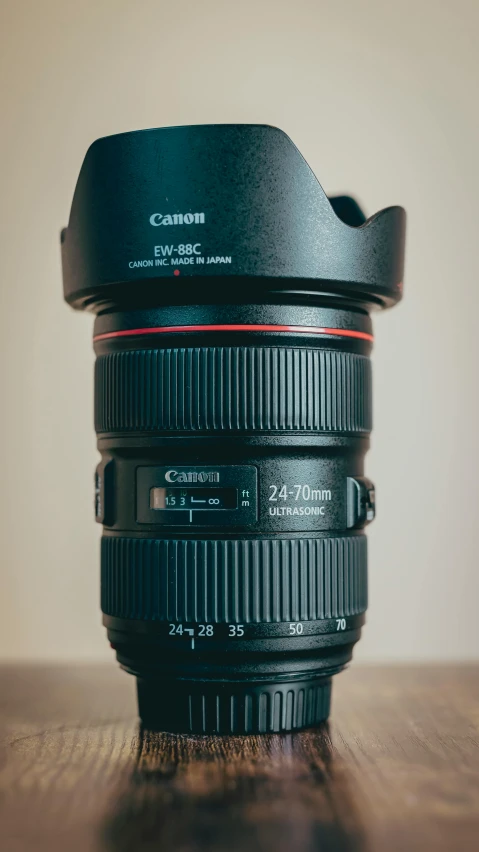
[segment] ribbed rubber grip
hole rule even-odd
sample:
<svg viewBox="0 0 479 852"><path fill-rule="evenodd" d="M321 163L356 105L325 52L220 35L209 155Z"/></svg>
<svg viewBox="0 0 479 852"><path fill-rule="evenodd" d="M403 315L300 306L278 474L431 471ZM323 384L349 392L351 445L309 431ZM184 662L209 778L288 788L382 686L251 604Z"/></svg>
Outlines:
<svg viewBox="0 0 479 852"><path fill-rule="evenodd" d="M111 353L97 357L95 380L95 424L97 433L133 431L210 430L275 431L369 432L372 427L371 367L369 358L358 354L321 349L274 347L219 347L204 348L152 349Z"/></svg>
<svg viewBox="0 0 479 852"><path fill-rule="evenodd" d="M367 540L364 535L315 539L233 540L169 540L102 537L101 598L102 609L105 614L122 618L209 623L255 623L318 620L359 614L367 608Z"/></svg>
<svg viewBox="0 0 479 852"><path fill-rule="evenodd" d="M236 684L176 681L172 682L137 680L138 690L139 713L145 726L161 730L197 734L246 734L284 732L319 724L327 719L330 711L331 681L327 678L281 683L252 683Z"/></svg>

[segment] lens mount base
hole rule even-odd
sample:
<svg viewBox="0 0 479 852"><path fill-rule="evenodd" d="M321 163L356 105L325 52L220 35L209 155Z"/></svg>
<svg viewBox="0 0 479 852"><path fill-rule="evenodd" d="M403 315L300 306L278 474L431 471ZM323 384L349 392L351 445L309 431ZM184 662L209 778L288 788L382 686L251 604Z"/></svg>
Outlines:
<svg viewBox="0 0 479 852"><path fill-rule="evenodd" d="M331 692L331 677L323 677L283 682L250 682L196 681L137 679L139 714L144 726L150 729L190 734L248 734L289 732L317 725L327 720L330 712Z"/></svg>

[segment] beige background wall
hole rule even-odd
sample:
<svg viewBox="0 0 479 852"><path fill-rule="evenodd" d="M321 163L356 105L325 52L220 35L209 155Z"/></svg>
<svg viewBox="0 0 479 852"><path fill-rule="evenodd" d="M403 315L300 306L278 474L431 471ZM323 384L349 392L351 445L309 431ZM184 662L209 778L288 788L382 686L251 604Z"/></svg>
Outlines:
<svg viewBox="0 0 479 852"><path fill-rule="evenodd" d="M370 612L358 658L455 658L479 656L479 547L478 355L479 63L477 47L479 4L473 0L405 0L395 4L381 0L243 1L126 0L2 0L0 7L0 259L1 487L0 654L4 657L110 657L100 621L98 598L98 529L92 517L92 476L97 457L92 422L92 318L72 312L62 301L58 234L67 219L74 185L84 153L92 140L106 134L149 126L217 122L257 122L278 125L291 135L328 191L353 190L370 213L390 204L403 203L409 215L405 301L399 308L375 318L375 432L367 470L378 486L379 513L370 535Z"/></svg>

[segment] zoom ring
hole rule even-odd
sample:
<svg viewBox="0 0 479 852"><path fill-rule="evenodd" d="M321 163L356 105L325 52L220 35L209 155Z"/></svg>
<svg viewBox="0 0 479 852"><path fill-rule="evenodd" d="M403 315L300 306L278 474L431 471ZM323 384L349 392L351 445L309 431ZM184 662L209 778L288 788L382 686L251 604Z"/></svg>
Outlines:
<svg viewBox="0 0 479 852"><path fill-rule="evenodd" d="M130 619L209 623L259 623L315 620L356 615L367 609L367 540L364 535L316 539L234 540L200 540L140 539L121 537L102 537L102 610L107 615Z"/></svg>
<svg viewBox="0 0 479 852"><path fill-rule="evenodd" d="M214 430L314 431L355 433L368 432L372 429L371 363L368 357L358 354L321 349L274 347L207 347L203 348L154 349L111 353L97 357L95 379L95 426L98 433L125 431Z"/></svg>

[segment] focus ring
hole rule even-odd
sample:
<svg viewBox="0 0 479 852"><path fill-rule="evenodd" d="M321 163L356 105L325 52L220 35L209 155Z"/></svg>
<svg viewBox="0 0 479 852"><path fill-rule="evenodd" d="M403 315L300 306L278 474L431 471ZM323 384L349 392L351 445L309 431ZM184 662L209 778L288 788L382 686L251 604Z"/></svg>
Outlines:
<svg viewBox="0 0 479 852"><path fill-rule="evenodd" d="M142 539L104 536L102 540L101 599L103 613L129 619L208 623L259 623L315 620L349 616L364 612L367 607L367 538L362 535L319 539L207 540Z"/></svg>
<svg viewBox="0 0 479 852"><path fill-rule="evenodd" d="M96 361L95 386L95 426L98 433L125 431L197 431L201 430L278 431L368 432L372 429L371 360L363 355L324 349L276 347L206 347L202 348L152 349L117 352L99 356Z"/></svg>

